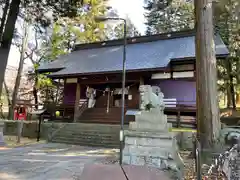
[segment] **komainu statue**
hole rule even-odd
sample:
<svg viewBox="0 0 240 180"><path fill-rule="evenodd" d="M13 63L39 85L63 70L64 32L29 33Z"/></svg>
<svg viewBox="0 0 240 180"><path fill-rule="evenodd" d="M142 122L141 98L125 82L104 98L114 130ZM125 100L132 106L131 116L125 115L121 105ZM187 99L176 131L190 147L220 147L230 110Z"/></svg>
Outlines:
<svg viewBox="0 0 240 180"><path fill-rule="evenodd" d="M161 110L164 110L164 104L163 100L164 96L159 87L155 86L145 85L140 85L139 89L140 95L140 110L148 110L152 108L157 108Z"/></svg>
<svg viewBox="0 0 240 180"><path fill-rule="evenodd" d="M96 94L96 90L90 87L87 87L86 94L87 99L88 97L88 108L93 108L95 104L96 100L95 101Z"/></svg>

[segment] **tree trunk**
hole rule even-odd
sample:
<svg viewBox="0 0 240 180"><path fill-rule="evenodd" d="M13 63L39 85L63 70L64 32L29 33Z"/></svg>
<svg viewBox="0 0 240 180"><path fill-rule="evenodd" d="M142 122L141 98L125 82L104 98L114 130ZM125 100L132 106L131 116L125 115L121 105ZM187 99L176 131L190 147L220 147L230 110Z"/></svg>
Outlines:
<svg viewBox="0 0 240 180"><path fill-rule="evenodd" d="M35 81L33 89L33 94L34 98L35 108L38 109L38 94L37 96L38 91L37 87L38 79L38 75L39 74L35 73Z"/></svg>
<svg viewBox="0 0 240 180"><path fill-rule="evenodd" d="M13 36L15 27L15 24L18 16L20 3L21 0L12 0L9 11L8 16L4 30L2 37L0 52L0 74L0 96L2 93L2 87L4 79L5 71L8 59L8 57L10 49Z"/></svg>
<svg viewBox="0 0 240 180"><path fill-rule="evenodd" d="M11 106L10 93L9 91L6 83L4 79L4 82L3 83L5 90L8 103L8 108Z"/></svg>
<svg viewBox="0 0 240 180"><path fill-rule="evenodd" d="M236 93L236 106L240 104L240 94L238 93Z"/></svg>
<svg viewBox="0 0 240 180"><path fill-rule="evenodd" d="M24 24L24 31L22 43L20 59L19 64L17 75L12 96L12 101L11 112L8 113L10 113L10 117L14 116L13 115L14 108L16 104L18 92L20 84L22 72L23 71L23 67L25 58L25 53L27 48L28 38L28 31L29 27L27 22L25 19Z"/></svg>
<svg viewBox="0 0 240 180"><path fill-rule="evenodd" d="M226 85L228 86L226 87L227 93L227 108L231 108L232 101L231 96L230 87L228 83Z"/></svg>
<svg viewBox="0 0 240 180"><path fill-rule="evenodd" d="M10 92L9 91L6 83L4 79L4 82L3 82L6 93L7 98L8 102L8 108L9 112L11 112L11 105ZM11 114L9 113L8 114L8 119L10 119L9 115Z"/></svg>
<svg viewBox="0 0 240 180"><path fill-rule="evenodd" d="M8 11L9 7L9 1L11 0L6 0L5 5L3 11L1 22L0 29L0 39L1 41L3 30L4 32L4 28L5 24Z"/></svg>
<svg viewBox="0 0 240 180"><path fill-rule="evenodd" d="M196 75L197 87L197 113L198 133L198 137L200 141L202 149L208 149L212 148L219 135L220 125L219 115L219 111L217 95L217 78L216 59L215 54L213 25L212 14L212 0L195 0L196 30L196 36L195 40L196 46L196 69L197 77Z"/></svg>
<svg viewBox="0 0 240 180"><path fill-rule="evenodd" d="M235 93L233 81L232 66L231 62L229 59L226 61L227 65L227 70L229 78L229 83L230 93L232 105L232 107L235 111L236 109L236 104L235 97Z"/></svg>

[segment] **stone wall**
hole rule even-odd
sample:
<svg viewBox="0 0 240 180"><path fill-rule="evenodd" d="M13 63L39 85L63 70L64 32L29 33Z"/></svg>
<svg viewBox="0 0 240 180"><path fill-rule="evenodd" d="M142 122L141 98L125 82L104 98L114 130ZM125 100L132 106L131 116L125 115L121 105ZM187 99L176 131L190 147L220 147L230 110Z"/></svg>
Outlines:
<svg viewBox="0 0 240 180"><path fill-rule="evenodd" d="M178 143L180 151L181 150L190 150L190 151L194 148L193 143L193 136L194 132L176 132L174 133Z"/></svg>
<svg viewBox="0 0 240 180"><path fill-rule="evenodd" d="M37 138L38 128L38 121L24 121L23 126L22 136L24 137L33 138ZM4 135L17 135L17 121L9 120L5 121L4 122L4 129L3 131ZM52 123L43 123L41 126L41 138L46 139L47 139L49 131L50 131L52 127ZM60 123L54 123L54 127L57 126L57 127L60 126Z"/></svg>

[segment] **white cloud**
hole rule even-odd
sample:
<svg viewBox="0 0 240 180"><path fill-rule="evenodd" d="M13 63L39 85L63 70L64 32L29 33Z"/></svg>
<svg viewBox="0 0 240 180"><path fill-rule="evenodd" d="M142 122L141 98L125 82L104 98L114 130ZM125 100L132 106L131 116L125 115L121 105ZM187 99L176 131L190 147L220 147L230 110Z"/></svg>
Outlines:
<svg viewBox="0 0 240 180"><path fill-rule="evenodd" d="M118 11L120 16L124 18L124 17L128 16L132 21L136 27L141 33L142 34L144 34L145 30L144 20L145 22L144 15L144 10L143 6L144 4L144 0L110 0L109 4Z"/></svg>

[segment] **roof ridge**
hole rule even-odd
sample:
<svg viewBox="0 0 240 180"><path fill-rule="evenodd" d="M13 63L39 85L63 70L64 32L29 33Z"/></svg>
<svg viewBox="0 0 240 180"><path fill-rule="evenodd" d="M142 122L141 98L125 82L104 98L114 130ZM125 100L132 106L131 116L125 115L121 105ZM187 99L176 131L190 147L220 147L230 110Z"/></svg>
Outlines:
<svg viewBox="0 0 240 180"><path fill-rule="evenodd" d="M148 42L163 40L170 39L187 37L196 35L195 34L195 29L192 29L188 30L178 31L172 32L159 34L149 35L139 36L127 38L127 44L132 44ZM86 49L90 49L106 47L114 46L118 46L123 44L123 37L122 39L118 39L105 41L96 42L83 44L76 44L73 50L74 51L82 50Z"/></svg>

